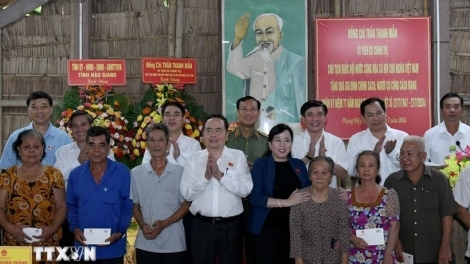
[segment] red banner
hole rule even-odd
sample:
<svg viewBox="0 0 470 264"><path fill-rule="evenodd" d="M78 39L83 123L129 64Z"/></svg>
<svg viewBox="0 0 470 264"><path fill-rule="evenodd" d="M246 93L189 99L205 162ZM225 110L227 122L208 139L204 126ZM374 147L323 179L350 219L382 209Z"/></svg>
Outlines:
<svg viewBox="0 0 470 264"><path fill-rule="evenodd" d="M196 61L193 59L184 59L162 58L142 58L142 79L143 83L171 83L192 84L196 83Z"/></svg>
<svg viewBox="0 0 470 264"><path fill-rule="evenodd" d="M125 60L68 60L68 86L80 85L98 85L121 86L126 85L126 67Z"/></svg>
<svg viewBox="0 0 470 264"><path fill-rule="evenodd" d="M405 131L411 135L423 135L425 131L431 127L431 66L430 17L410 17L408 18L374 18L340 19L316 19L316 97L328 106L328 118L327 131L345 139L366 128L361 118L360 105L363 100L370 97L378 97L384 100L386 104L387 120L388 125L394 128Z"/></svg>

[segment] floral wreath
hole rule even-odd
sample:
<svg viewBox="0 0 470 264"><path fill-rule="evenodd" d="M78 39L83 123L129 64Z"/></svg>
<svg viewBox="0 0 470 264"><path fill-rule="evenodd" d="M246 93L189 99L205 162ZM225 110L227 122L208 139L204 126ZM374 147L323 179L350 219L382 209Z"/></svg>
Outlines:
<svg viewBox="0 0 470 264"><path fill-rule="evenodd" d="M198 105L195 98L184 91L184 85L178 84L157 84L148 89L144 94L140 102L130 104L124 94L115 93L111 86L95 86L73 87L65 92L63 101L54 106L53 117L57 126L71 135L71 130L68 123L73 112L77 110L83 110L89 113L94 119L94 125L108 128L111 135L111 148L117 160L124 163L130 168L140 165L146 148L146 139L145 130L148 126L162 121L161 107L167 101L177 101L185 107L185 124L182 129L184 134L201 142L202 121L206 116L202 106Z"/></svg>

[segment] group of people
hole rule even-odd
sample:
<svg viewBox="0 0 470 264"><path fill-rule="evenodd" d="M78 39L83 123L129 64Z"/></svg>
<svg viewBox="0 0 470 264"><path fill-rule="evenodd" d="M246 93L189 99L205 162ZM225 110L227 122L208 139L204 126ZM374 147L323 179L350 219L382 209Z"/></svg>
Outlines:
<svg viewBox="0 0 470 264"><path fill-rule="evenodd" d="M361 115L368 128L352 136L347 149L341 139L325 131L327 108L321 101L311 100L303 104L300 111L307 130L296 136L287 124L276 124L267 135L256 130L262 104L250 95L237 100L238 126L230 132L227 119L221 114L211 114L203 121L203 151L199 142L181 133L185 118L185 108L177 102L166 102L162 108L163 122L146 128L147 149L142 164L129 171L125 165L115 161L110 148L109 130L93 126L93 119L87 112L76 110L69 121L74 141L64 132L51 124L52 98L44 92L33 92L27 99L28 113L32 120L31 124L14 132L8 140L0 160L0 224L5 231L4 245L77 246L91 246L87 240L90 230L105 229L109 236L96 247L96 261L104 263L122 263L126 248L126 232L133 215L139 227L135 245L137 263L243 263L304 263L392 263L404 261L404 253L410 254L416 263L452 263L450 240L454 215L470 228L470 184L470 171L464 170L453 194L446 177L438 171L450 147L458 141L463 147L470 143L470 127L460 122L463 100L458 94L448 93L441 98L440 107L444 121L426 132L423 138L388 127L385 102L379 98L367 98L360 106ZM367 228L383 232L383 243L369 245L363 234ZM359 182L350 190L342 190L336 183L356 174ZM31 227L37 229L35 235L26 231Z"/></svg>

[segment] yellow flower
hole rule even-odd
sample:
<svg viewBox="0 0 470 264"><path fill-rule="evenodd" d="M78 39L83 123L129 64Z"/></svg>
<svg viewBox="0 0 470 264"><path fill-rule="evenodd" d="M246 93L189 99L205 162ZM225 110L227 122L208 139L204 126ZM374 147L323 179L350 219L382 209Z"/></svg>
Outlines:
<svg viewBox="0 0 470 264"><path fill-rule="evenodd" d="M103 125L103 126L107 128L108 127L110 126L110 121L108 120L104 120Z"/></svg>
<svg viewBox="0 0 470 264"><path fill-rule="evenodd" d="M153 121L156 123L160 123L162 121L162 117L160 115L156 115L153 117Z"/></svg>
<svg viewBox="0 0 470 264"><path fill-rule="evenodd" d="M164 84L157 84L157 88L159 91L163 91L165 86Z"/></svg>
<svg viewBox="0 0 470 264"><path fill-rule="evenodd" d="M185 129L189 129L188 130L192 129L192 126L190 124L186 124L185 127Z"/></svg>
<svg viewBox="0 0 470 264"><path fill-rule="evenodd" d="M138 116L136 121L138 122L142 121L143 117L144 116L140 115Z"/></svg>
<svg viewBox="0 0 470 264"><path fill-rule="evenodd" d="M77 107L77 110L82 110L85 108L83 107L85 106L81 105Z"/></svg>
<svg viewBox="0 0 470 264"><path fill-rule="evenodd" d="M157 96L158 98L162 98L163 97L163 93L159 92L158 91Z"/></svg>
<svg viewBox="0 0 470 264"><path fill-rule="evenodd" d="M134 149L133 151L134 155L139 156L140 156L140 153L138 149Z"/></svg>
<svg viewBox="0 0 470 264"><path fill-rule="evenodd" d="M158 112L155 111L151 112L149 116L153 118L157 113Z"/></svg>
<svg viewBox="0 0 470 264"><path fill-rule="evenodd" d="M194 137L198 137L200 134L199 130L195 130L193 133Z"/></svg>
<svg viewBox="0 0 470 264"><path fill-rule="evenodd" d="M146 145L145 141L141 141L143 142L140 142L140 145L142 149L146 149Z"/></svg>
<svg viewBox="0 0 470 264"><path fill-rule="evenodd" d="M102 105L104 106L104 109L108 109L111 107L109 106L111 105L107 104Z"/></svg>
<svg viewBox="0 0 470 264"><path fill-rule="evenodd" d="M114 110L110 108L111 109L107 109L106 112L106 113L110 115L114 115L115 114Z"/></svg>
<svg viewBox="0 0 470 264"><path fill-rule="evenodd" d="M100 107L96 104L92 104L91 107L91 109L96 110Z"/></svg>
<svg viewBox="0 0 470 264"><path fill-rule="evenodd" d="M135 147L136 147L137 142L134 138L132 141L132 146Z"/></svg>
<svg viewBox="0 0 470 264"><path fill-rule="evenodd" d="M166 102L167 98L163 98L161 99L157 99L157 105L160 107Z"/></svg>
<svg viewBox="0 0 470 264"><path fill-rule="evenodd" d="M121 118L121 113L122 112L118 111L116 113L115 111L115 115L117 118Z"/></svg>

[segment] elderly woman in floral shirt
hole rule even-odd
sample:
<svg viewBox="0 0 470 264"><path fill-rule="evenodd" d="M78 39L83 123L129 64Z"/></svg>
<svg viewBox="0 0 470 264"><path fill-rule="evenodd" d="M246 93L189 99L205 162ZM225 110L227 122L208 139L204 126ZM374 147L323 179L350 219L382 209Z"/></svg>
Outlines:
<svg viewBox="0 0 470 264"><path fill-rule="evenodd" d="M396 191L392 189L387 189L379 185L381 179L379 174L380 168L380 160L379 155L373 151L363 151L357 156L356 165L358 176L358 186L352 188L348 195L349 217L352 230L349 254L349 264L364 263L370 263L395 264L395 254L394 249L397 241L399 228L399 200ZM356 236L356 231L374 228L382 228L383 230L385 244L381 245L368 245L365 240Z"/></svg>

